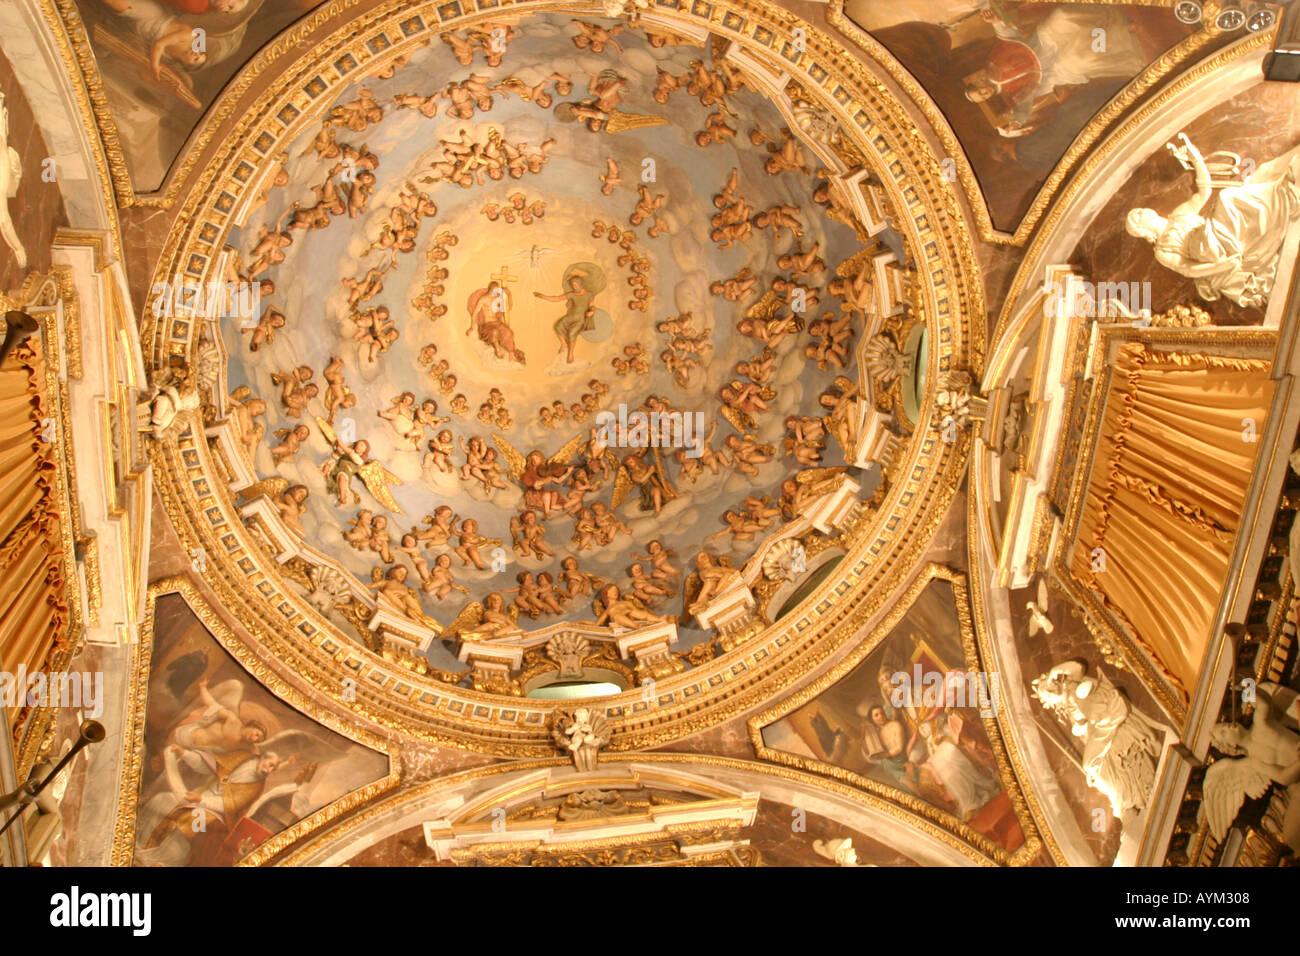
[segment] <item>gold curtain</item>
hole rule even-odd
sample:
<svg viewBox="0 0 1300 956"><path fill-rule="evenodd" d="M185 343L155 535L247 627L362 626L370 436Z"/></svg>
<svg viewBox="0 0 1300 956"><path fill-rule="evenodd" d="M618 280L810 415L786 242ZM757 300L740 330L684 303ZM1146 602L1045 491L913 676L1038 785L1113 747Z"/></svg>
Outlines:
<svg viewBox="0 0 1300 956"><path fill-rule="evenodd" d="M61 531L55 484L57 444L41 440L45 418L38 384L44 375L41 357L29 345L16 350L0 368L0 670L15 674L23 667L29 673L50 668L51 656L67 642L68 613L63 590ZM16 730L26 703L19 703L11 710L11 726Z"/></svg>
<svg viewBox="0 0 1300 956"><path fill-rule="evenodd" d="M1222 590L1242 506L1260 445L1247 439L1250 418L1256 435L1261 434L1274 389L1268 361L1157 351L1137 342L1121 348L1115 363L1113 389L1107 400L1071 565L1073 576L1101 596L1102 603L1122 620L1186 698L1197 680ZM1104 570L1093 570L1095 548L1103 550Z"/></svg>

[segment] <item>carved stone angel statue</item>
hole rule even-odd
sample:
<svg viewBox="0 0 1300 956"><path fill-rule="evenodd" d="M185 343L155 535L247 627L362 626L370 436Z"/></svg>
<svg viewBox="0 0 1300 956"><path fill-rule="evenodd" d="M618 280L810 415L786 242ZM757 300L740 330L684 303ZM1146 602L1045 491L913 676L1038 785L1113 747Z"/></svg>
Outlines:
<svg viewBox="0 0 1300 956"><path fill-rule="evenodd" d="M571 755L577 771L584 772L596 769L599 749L609 742L613 733L605 712L586 708L577 708L571 713L557 712L551 734L559 749Z"/></svg>
<svg viewBox="0 0 1300 956"><path fill-rule="evenodd" d="M1251 726L1246 728L1235 722L1218 723L1211 731L1211 741L1216 749L1232 756L1216 760L1206 771L1203 788L1205 813L1211 834L1217 840L1222 840L1247 796L1253 799L1263 796L1272 782L1287 788L1289 803L1283 821L1282 839L1294 850L1300 851L1300 735L1285 724L1282 702L1277 698L1285 691L1276 684L1265 682L1258 685L1256 702Z"/></svg>
<svg viewBox="0 0 1300 956"><path fill-rule="evenodd" d="M202 397L189 370L166 370L161 372L154 380L154 391L147 401L147 419L144 423L152 432L154 438L160 441L180 434L202 408Z"/></svg>
<svg viewBox="0 0 1300 956"><path fill-rule="evenodd" d="M1094 676L1086 676L1086 665L1079 661L1069 661L1058 665L1031 682L1031 693L1083 742L1082 763L1088 784L1102 792L1109 800L1114 816L1122 820L1129 811L1139 812L1144 809L1153 783L1163 735L1159 726L1131 706L1126 696L1100 671Z"/></svg>
<svg viewBox="0 0 1300 956"><path fill-rule="evenodd" d="M1170 270L1193 280L1202 299L1213 302L1222 296L1243 307L1263 308L1272 290L1281 248L1291 222L1300 216L1300 151L1295 150L1260 166L1249 178L1242 175L1240 155L1220 150L1204 157L1183 133L1176 142L1167 144L1172 155L1195 176L1195 193L1165 218L1150 208L1134 208L1127 216L1127 231L1154 244L1156 260Z"/></svg>

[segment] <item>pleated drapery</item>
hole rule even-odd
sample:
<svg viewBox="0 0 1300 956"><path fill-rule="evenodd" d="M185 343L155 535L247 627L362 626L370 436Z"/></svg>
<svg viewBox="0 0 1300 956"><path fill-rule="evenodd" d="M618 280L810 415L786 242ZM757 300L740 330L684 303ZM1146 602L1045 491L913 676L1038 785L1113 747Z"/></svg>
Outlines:
<svg viewBox="0 0 1300 956"><path fill-rule="evenodd" d="M1097 593L1152 655L1186 699L1197 680L1225 580L1241 510L1253 472L1265 419L1274 391L1268 361L1152 350L1138 342L1121 347L1115 363L1113 387L1107 401L1071 564L1073 576Z"/></svg>
<svg viewBox="0 0 1300 956"><path fill-rule="evenodd" d="M0 369L0 583L0 670L10 673L48 671L53 653L66 642L68 623L62 567L61 522L56 493L56 442L42 440L47 421L38 387L43 371L40 356L26 345L14 351ZM19 698L8 713L13 727L27 703Z"/></svg>

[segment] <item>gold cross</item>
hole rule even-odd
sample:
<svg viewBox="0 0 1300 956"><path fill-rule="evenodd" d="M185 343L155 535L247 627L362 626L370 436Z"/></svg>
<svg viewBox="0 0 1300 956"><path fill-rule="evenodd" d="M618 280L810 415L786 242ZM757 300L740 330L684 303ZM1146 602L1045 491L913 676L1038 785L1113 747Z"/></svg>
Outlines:
<svg viewBox="0 0 1300 956"><path fill-rule="evenodd" d="M516 281L519 277L510 274L508 265L502 267L502 270L498 273L491 276L491 280L503 283L511 281Z"/></svg>

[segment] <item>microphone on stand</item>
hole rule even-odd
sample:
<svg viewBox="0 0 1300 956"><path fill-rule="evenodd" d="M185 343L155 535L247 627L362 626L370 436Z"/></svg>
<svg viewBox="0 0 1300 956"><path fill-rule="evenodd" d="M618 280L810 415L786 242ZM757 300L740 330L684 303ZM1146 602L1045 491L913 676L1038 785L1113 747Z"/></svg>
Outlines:
<svg viewBox="0 0 1300 956"><path fill-rule="evenodd" d="M17 806L17 811L0 829L0 836L17 820L21 818L26 807L30 804L57 778L60 773L86 746L103 741L106 736L105 728L99 722L87 719L81 725L77 742L45 778L37 785L30 779L21 785L13 792L0 797L0 813L6 812L11 808Z"/></svg>

